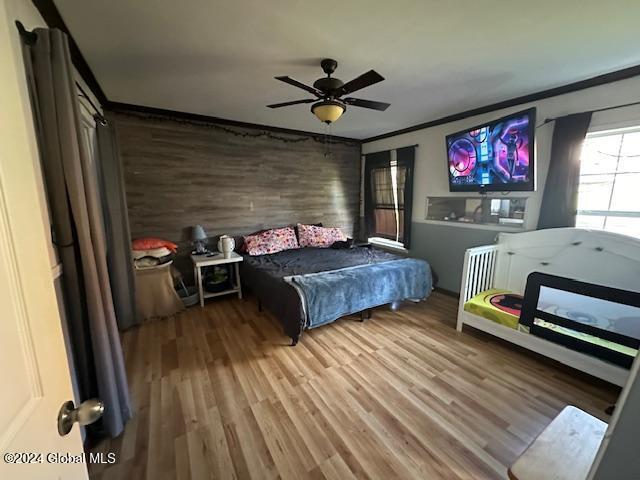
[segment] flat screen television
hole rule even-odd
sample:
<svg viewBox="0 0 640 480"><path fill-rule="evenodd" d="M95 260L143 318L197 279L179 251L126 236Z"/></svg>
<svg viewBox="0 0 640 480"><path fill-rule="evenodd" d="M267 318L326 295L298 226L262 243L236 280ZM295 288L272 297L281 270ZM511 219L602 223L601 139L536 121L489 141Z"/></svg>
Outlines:
<svg viewBox="0 0 640 480"><path fill-rule="evenodd" d="M534 153L535 107L463 131L448 135L446 141L449 182L450 192L491 191L534 191Z"/></svg>

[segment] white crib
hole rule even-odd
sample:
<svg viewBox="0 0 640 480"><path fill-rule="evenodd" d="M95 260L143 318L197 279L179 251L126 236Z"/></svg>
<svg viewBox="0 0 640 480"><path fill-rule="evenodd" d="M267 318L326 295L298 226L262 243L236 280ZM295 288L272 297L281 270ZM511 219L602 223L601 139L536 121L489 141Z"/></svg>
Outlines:
<svg viewBox="0 0 640 480"><path fill-rule="evenodd" d="M623 386L629 374L628 370L600 359L565 347L536 336L507 327L465 311L463 307L465 302L480 292L493 288L506 289L524 295L527 276L535 271L561 276L596 284L634 291L640 291L640 240L612 233L571 228L562 228L511 234L499 233L497 244L468 249L465 254L457 322L457 328L460 332L464 325L468 325L617 385Z"/></svg>

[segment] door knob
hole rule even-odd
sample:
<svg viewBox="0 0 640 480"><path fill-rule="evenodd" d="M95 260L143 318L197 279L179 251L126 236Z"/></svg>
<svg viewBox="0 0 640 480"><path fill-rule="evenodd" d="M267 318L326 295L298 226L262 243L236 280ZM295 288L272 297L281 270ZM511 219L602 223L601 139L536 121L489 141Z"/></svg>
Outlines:
<svg viewBox="0 0 640 480"><path fill-rule="evenodd" d="M104 412L104 405L102 401L98 399L90 399L83 402L76 408L73 401L68 401L63 404L58 415L58 432L60 436L64 436L69 433L76 422L83 426L91 424L101 418Z"/></svg>

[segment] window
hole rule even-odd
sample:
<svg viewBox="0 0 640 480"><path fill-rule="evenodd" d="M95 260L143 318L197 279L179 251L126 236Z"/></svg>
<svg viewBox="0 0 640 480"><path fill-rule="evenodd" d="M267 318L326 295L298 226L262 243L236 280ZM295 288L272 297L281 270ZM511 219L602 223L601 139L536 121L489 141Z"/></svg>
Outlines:
<svg viewBox="0 0 640 480"><path fill-rule="evenodd" d="M403 246L401 242L404 225L403 205L399 203L399 196L402 201L402 193L398 193L398 170L397 161L392 160L389 166L385 167L377 168L372 171L372 176L374 204L374 214L376 230L372 239L385 239L395 243L399 246ZM403 171L400 175L404 175Z"/></svg>
<svg viewBox="0 0 640 480"><path fill-rule="evenodd" d="M596 133L587 135L582 152L576 226L582 228L599 229L640 238L640 126L632 129Z"/></svg>
<svg viewBox="0 0 640 480"><path fill-rule="evenodd" d="M409 248L411 217L413 168L415 152L415 147L406 147L401 149L366 155L365 168L365 210L366 232L368 240L395 248Z"/></svg>

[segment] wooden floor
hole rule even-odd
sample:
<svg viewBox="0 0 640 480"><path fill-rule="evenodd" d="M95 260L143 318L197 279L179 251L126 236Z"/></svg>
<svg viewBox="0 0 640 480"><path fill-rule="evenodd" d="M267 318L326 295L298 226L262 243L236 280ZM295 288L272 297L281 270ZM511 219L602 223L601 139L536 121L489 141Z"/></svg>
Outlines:
<svg viewBox="0 0 640 480"><path fill-rule="evenodd" d="M457 302L436 292L424 303L404 306L397 312L377 308L372 319L360 324L354 316L303 334L297 347L289 347L276 321L266 313L258 313L254 300L221 299L169 319L149 323L125 333L123 341L131 389L137 413L120 438L100 444L93 451L117 453L118 463L111 466L91 466L92 479L312 478L317 479L381 478L462 479L505 478L506 468L566 404L573 404L607 421L603 410L615 401L618 390L469 329L460 335L454 330Z"/></svg>

